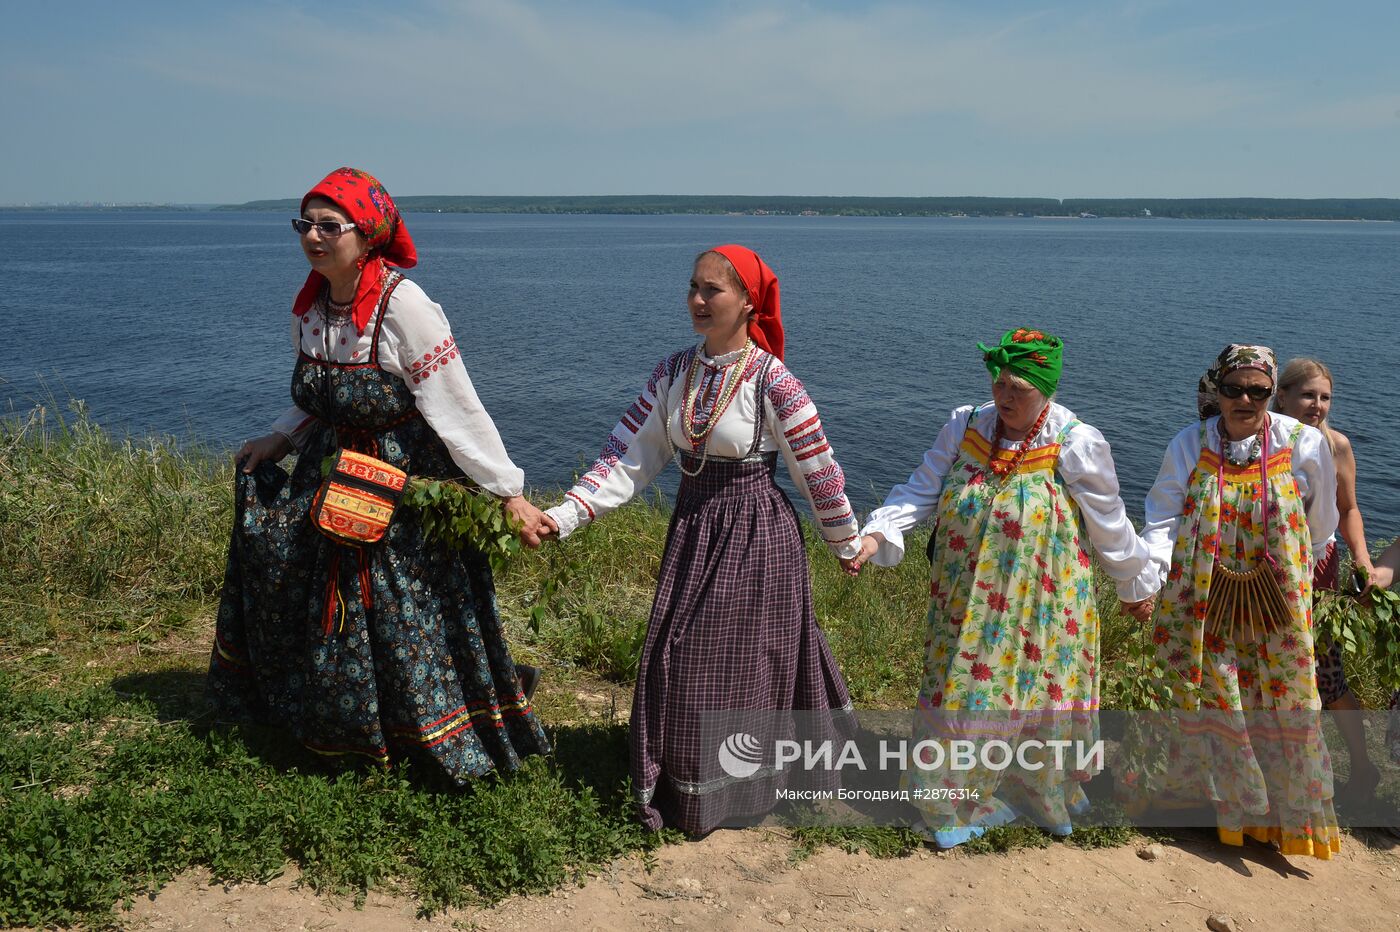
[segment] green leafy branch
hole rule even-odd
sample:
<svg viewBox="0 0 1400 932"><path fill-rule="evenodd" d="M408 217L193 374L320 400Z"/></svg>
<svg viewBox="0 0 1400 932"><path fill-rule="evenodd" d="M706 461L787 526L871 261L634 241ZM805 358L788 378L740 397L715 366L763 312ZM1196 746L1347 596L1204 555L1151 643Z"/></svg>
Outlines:
<svg viewBox="0 0 1400 932"><path fill-rule="evenodd" d="M1376 586L1358 595L1329 591L1320 592L1314 606L1314 627L1317 638L1335 643L1343 654L1350 658L1359 658L1369 654L1375 663L1380 686L1388 692L1400 689L1400 594ZM1358 569L1365 587L1364 569Z"/></svg>
<svg viewBox="0 0 1400 932"><path fill-rule="evenodd" d="M502 503L493 496L475 491L455 481L409 478L401 503L418 511L425 534L431 539L453 549L475 548L487 557L494 572L502 572L510 558L521 552L518 527L506 512Z"/></svg>

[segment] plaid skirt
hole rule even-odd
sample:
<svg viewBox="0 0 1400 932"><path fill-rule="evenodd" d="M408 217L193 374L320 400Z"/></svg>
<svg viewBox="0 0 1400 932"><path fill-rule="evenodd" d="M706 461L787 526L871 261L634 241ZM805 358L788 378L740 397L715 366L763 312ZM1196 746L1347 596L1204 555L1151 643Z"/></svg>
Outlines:
<svg viewBox="0 0 1400 932"><path fill-rule="evenodd" d="M631 776L643 822L653 830L668 824L694 834L763 817L783 788L823 789L835 786L834 774L766 768L740 779L719 766L715 723L747 721L735 712L799 711L820 713L804 717L804 736L842 738L855 733L847 687L815 618L807 558L796 512L773 478L774 455L756 462L708 461L698 476L683 476L669 530L636 684L630 726ZM754 733L767 732L774 715L753 715ZM686 457L687 469L700 464Z"/></svg>

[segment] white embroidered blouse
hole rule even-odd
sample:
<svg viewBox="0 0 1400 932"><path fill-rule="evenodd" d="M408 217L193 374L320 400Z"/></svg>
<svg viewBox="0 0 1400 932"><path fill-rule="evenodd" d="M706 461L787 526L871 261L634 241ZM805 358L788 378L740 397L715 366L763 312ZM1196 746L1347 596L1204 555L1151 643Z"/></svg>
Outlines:
<svg viewBox="0 0 1400 932"><path fill-rule="evenodd" d="M818 414L801 382L776 358L755 348L739 385L704 444L710 458L740 459L751 453L757 426L759 439L757 452L779 451L795 484L809 503L824 541L837 556L848 559L858 552L857 524L845 492L844 475L825 436ZM693 394L697 396L695 423L707 424L726 378L741 357L742 351L711 358L703 354L703 344L693 350L683 350L659 362L640 395L610 433L598 460L567 494L564 502L546 512L558 525L560 538L627 502L658 475L677 450L697 454L698 446L688 437L683 423L684 389L693 352L698 358ZM756 381L762 376L767 386L760 399Z"/></svg>
<svg viewBox="0 0 1400 932"><path fill-rule="evenodd" d="M507 497L522 494L525 474L510 459L498 431L475 391L442 308L410 280L403 279L393 291L385 309L378 350L379 367L405 382L425 420L444 442L454 462L472 480L491 493ZM375 328L373 318L361 334L350 320L327 322L318 307L299 317L293 317L291 333L294 349L316 359L325 358L329 339L330 359L340 363L368 362ZM273 431L284 435L300 450L317 419L293 405L272 426Z"/></svg>
<svg viewBox="0 0 1400 932"><path fill-rule="evenodd" d="M1185 500L1191 477L1201 455L1201 424L1192 424L1179 432L1168 445L1159 474L1146 499L1144 539L1151 553L1155 571L1164 580L1170 568L1173 551L1182 520ZM1305 508L1315 562L1324 556L1327 543L1337 528L1339 517L1336 501L1336 477L1330 449L1323 435L1315 428L1304 425L1292 450L1292 472ZM1288 447L1290 435L1300 422L1279 413L1269 413L1269 442L1272 450ZM1218 414L1205 422L1206 443L1212 451L1219 453ZM1247 457L1253 438L1230 442L1229 454L1240 461Z"/></svg>
<svg viewBox="0 0 1400 932"><path fill-rule="evenodd" d="M1119 597L1132 603L1146 599L1160 588L1161 581L1150 560L1148 550L1126 516L1109 444L1097 429L1081 422L1073 427L1061 445L1056 470L1079 509L1088 536L1104 570L1115 582ZM921 463L907 482L892 489L881 507L872 512L861 533L865 536L879 531L885 539L871 561L882 566L896 565L904 555L904 532L934 513L944 481L956 458L971 417L973 428L990 442L995 432L996 412L992 405L964 406L955 409ZM1054 402L1040 431L1031 441L1032 446L1051 444L1075 416L1066 408ZM1014 448L1020 441L1002 440L1003 448Z"/></svg>

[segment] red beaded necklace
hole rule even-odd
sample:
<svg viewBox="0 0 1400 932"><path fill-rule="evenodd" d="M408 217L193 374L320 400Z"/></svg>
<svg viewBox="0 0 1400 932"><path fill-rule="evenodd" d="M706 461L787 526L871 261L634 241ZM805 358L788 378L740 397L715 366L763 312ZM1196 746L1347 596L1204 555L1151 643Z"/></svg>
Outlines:
<svg viewBox="0 0 1400 932"><path fill-rule="evenodd" d="M1038 435L1048 416L1050 405L1047 404L1010 459L1005 461L999 458L1000 445L1004 435L1004 425L999 413L997 417L988 465L992 473L999 479L1003 479L1014 472L1026 455L1034 438Z"/></svg>

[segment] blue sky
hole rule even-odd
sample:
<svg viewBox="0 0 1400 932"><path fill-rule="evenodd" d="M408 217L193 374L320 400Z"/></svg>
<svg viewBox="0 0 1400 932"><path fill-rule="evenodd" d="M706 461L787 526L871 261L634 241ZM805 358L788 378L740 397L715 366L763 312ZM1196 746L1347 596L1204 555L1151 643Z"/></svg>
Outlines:
<svg viewBox="0 0 1400 932"><path fill-rule="evenodd" d="M704 194L1400 197L1400 2L1231 2L1087 2L847 3L782 0L658 2L531 0L408 0L404 2L28 2L5 0L0 43L0 203L83 200L213 202L296 196L331 168L348 163L373 171L396 194Z"/></svg>

